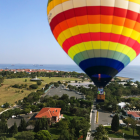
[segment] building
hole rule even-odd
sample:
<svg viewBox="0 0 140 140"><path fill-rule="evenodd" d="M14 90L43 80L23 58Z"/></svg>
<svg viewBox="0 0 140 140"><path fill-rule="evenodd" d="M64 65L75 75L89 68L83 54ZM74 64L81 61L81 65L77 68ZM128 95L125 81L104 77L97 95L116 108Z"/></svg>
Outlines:
<svg viewBox="0 0 140 140"><path fill-rule="evenodd" d="M44 117L45 118L49 118L52 123L55 123L60 121L62 117L63 119L64 117L63 118L63 114L60 113L61 109L62 108L42 108L40 112L34 117L37 119L39 119Z"/></svg>
<svg viewBox="0 0 140 140"><path fill-rule="evenodd" d="M135 120L140 120L140 111L136 111L132 110L134 111L124 111L126 112L126 116L127 115L134 119Z"/></svg>
<svg viewBox="0 0 140 140"><path fill-rule="evenodd" d="M41 79L37 78L37 75L36 77L30 80L31 81L41 81Z"/></svg>
<svg viewBox="0 0 140 140"><path fill-rule="evenodd" d="M127 103L128 105L129 103L122 102L118 104L117 104L120 108L121 109L125 107Z"/></svg>
<svg viewBox="0 0 140 140"><path fill-rule="evenodd" d="M94 85L94 83L92 82L87 82L79 83L79 81L76 83L72 83L72 82L67 85L69 85L79 87L83 86L85 88L90 88L89 85Z"/></svg>

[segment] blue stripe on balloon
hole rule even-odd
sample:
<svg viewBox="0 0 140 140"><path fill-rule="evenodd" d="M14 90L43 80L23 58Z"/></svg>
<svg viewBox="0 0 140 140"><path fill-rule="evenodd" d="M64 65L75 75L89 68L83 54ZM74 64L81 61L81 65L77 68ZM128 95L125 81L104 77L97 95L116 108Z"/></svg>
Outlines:
<svg viewBox="0 0 140 140"><path fill-rule="evenodd" d="M109 58L92 58L84 60L79 64L79 65L81 69L85 71L86 69L94 66L105 66L110 67L115 69L119 72L124 68L124 64L121 62L120 61ZM93 62L97 61L96 62L96 63Z"/></svg>
<svg viewBox="0 0 140 140"><path fill-rule="evenodd" d="M100 78L111 78L111 76L104 74L100 74ZM96 75L92 75L92 77L99 78L99 74L94 74Z"/></svg>

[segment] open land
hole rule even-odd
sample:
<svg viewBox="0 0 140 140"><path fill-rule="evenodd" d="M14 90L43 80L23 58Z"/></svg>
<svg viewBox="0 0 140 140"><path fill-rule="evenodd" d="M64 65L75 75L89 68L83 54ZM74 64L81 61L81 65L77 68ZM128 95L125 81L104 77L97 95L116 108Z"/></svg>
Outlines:
<svg viewBox="0 0 140 140"><path fill-rule="evenodd" d="M132 80L132 78L124 77L117 76L115 77L123 81L124 80Z"/></svg>
<svg viewBox="0 0 140 140"><path fill-rule="evenodd" d="M19 85L23 84L27 84L28 86L28 88L31 84L35 84L36 83L29 80L32 78L16 78L12 79L5 79L3 85L4 83L4 85L0 87L0 105L1 105L7 102L11 104L12 105L17 101L22 99L30 94L30 93L35 91L35 89L31 90L28 90L24 88L23 89L13 88L8 86L10 86L15 84L19 84ZM38 89L40 89L51 82L55 82L59 81L63 82L64 81L69 81L80 80L82 79L74 78L70 78L54 77L50 77L52 78L46 77L37 77L40 79L45 80L41 83L43 84L39 86ZM15 92L19 90L23 90L25 92L21 93L22 92L16 93L18 92ZM4 109L0 108L0 112L1 111ZM27 79L27 82L25 82L25 79Z"/></svg>

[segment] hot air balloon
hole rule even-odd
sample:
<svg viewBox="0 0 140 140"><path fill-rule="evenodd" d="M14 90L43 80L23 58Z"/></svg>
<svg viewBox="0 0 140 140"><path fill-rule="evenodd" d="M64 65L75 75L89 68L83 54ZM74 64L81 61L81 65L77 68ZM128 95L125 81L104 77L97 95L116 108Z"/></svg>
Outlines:
<svg viewBox="0 0 140 140"><path fill-rule="evenodd" d="M108 84L111 79L130 63L133 59L137 57L140 52L140 0L49 0L47 8L47 14L50 27L53 34L55 38L62 48L79 67L91 78L95 85L99 88L98 91L100 91L100 97L105 92L102 89Z"/></svg>

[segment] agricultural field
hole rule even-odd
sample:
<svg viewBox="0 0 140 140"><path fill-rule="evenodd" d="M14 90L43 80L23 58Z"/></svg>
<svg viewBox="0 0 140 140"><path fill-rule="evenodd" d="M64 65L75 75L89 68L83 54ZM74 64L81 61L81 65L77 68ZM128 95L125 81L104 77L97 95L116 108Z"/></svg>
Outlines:
<svg viewBox="0 0 140 140"><path fill-rule="evenodd" d="M16 78L14 79L5 79L3 84L4 85L0 87L0 105L1 105L7 102L11 104L12 105L14 105L16 101L20 100L27 96L32 92L37 91L34 89L31 90L27 89L31 84L36 84L36 82L33 82L29 80L32 78ZM41 85L37 87L39 88L37 89L40 89L51 82L55 82L59 81L63 82L64 81L71 81L80 80L82 79L74 78L70 78L54 77L50 77L52 78L46 77L38 77L38 78L43 80ZM9 87L16 84L20 84L18 85L25 84L23 85L27 84L27 88L20 89L16 88ZM25 82L25 79L27 79L27 82ZM1 111L2 111L1 107L0 110ZM23 89L23 94L22 92Z"/></svg>

